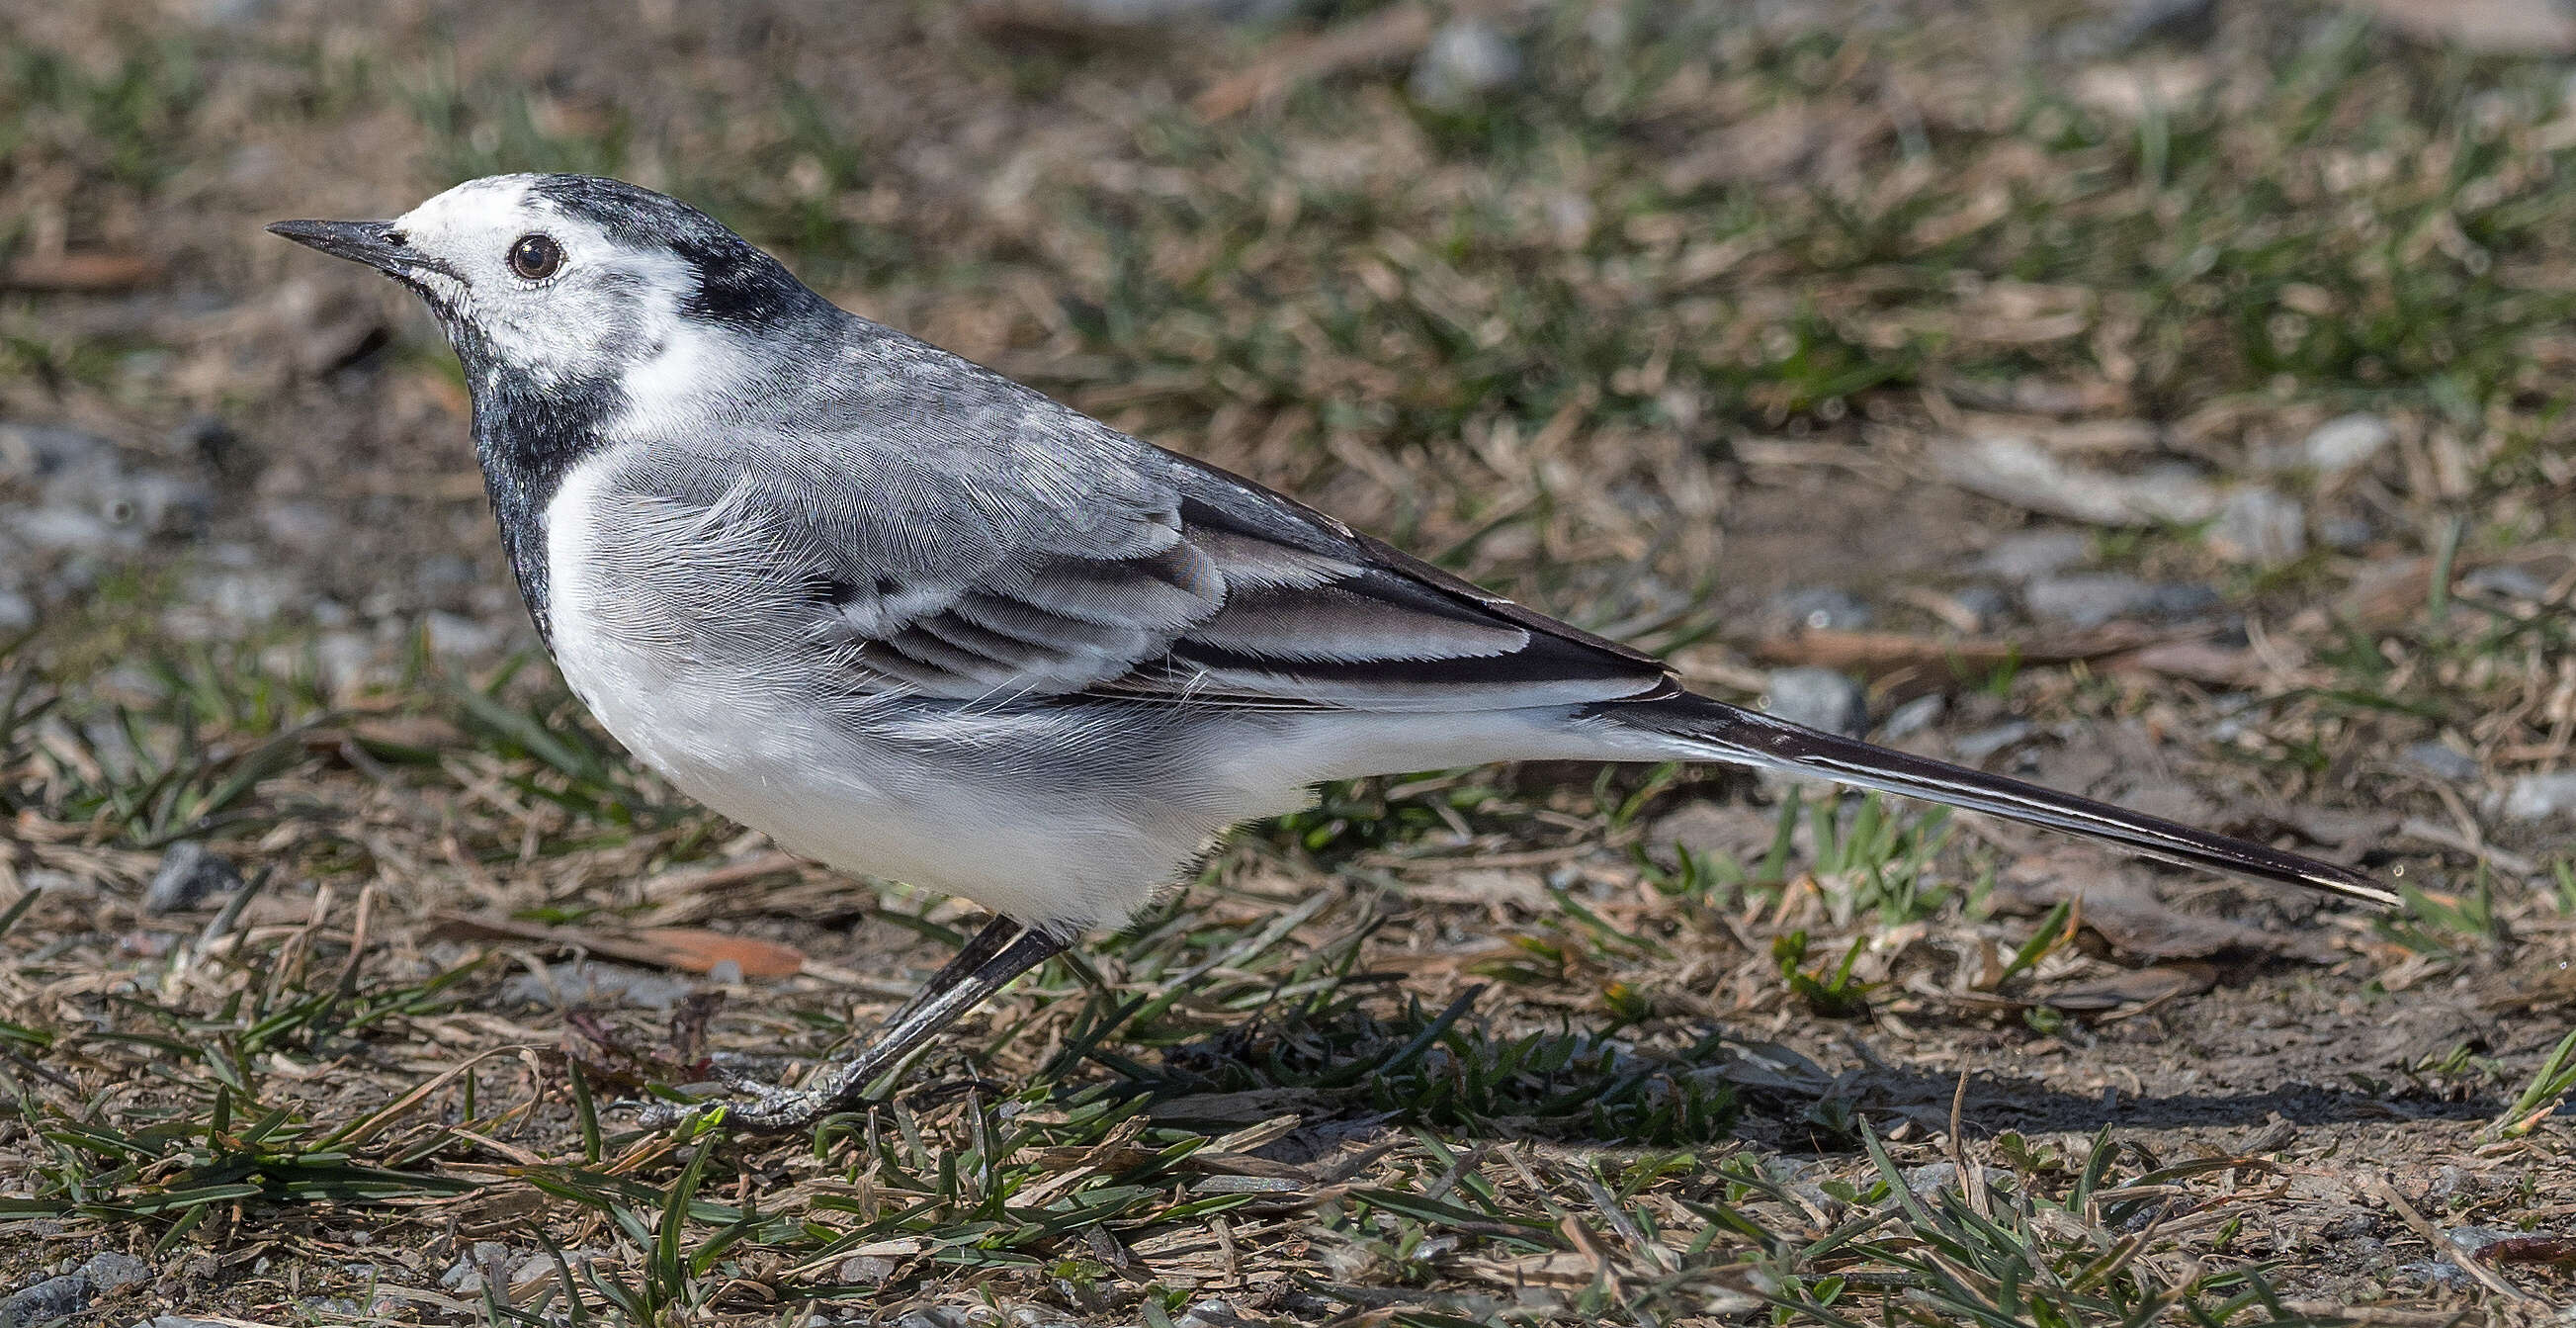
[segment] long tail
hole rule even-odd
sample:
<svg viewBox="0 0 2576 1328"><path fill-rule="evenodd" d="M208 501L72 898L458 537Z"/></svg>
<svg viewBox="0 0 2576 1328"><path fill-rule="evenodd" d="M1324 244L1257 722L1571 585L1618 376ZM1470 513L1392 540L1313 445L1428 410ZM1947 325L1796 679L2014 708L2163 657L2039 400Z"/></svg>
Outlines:
<svg viewBox="0 0 2576 1328"><path fill-rule="evenodd" d="M2257 879L2299 885L2391 907L2401 902L2396 894L2355 870L1993 774L1920 757L1792 724L1694 694L1597 706L1584 715L1588 721L1643 730L1679 740L1674 752L1793 773L1980 811L2110 843L2155 859Z"/></svg>

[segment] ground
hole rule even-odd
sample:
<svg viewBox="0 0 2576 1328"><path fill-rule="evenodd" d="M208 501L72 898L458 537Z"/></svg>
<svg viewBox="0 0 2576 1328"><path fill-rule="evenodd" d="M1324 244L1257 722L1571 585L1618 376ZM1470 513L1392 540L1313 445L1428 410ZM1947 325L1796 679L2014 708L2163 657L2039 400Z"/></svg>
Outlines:
<svg viewBox="0 0 2576 1328"><path fill-rule="evenodd" d="M136 0L0 13L0 913L0 1322L79 1321L1089 1324L2552 1322L2576 1296L2576 872L2570 588L2576 588L2576 159L2563 23L2455 30L2409 6L2016 3L1370 4L383 5ZM614 171L701 203L848 306L1005 369L1141 435L1247 472L1540 607L1670 656L1699 688L2368 867L2409 893L2394 915L2142 865L2004 825L1709 770L1540 766L1428 773L1326 788L1321 809L1240 832L1145 918L1042 970L943 1039L873 1109L793 1140L639 1132L626 1100L702 1081L710 1055L794 1073L896 1002L978 919L964 904L834 879L674 796L587 724L538 652L488 525L454 362L408 296L258 231L274 218L387 216L467 175L530 168Z"/></svg>

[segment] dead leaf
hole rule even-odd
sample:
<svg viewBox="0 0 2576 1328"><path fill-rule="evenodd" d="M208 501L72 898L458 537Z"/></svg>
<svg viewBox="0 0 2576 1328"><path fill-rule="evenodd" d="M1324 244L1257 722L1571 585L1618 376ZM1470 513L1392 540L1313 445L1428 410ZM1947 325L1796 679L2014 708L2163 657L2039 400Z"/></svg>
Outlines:
<svg viewBox="0 0 2576 1328"><path fill-rule="evenodd" d="M2199 962L2120 970L2108 976L2048 990L2037 998L2049 1006L2072 1012L2096 1012L2165 1001L2210 990L2217 985L2217 968Z"/></svg>
<svg viewBox="0 0 2576 1328"><path fill-rule="evenodd" d="M2217 515L2222 499L2216 487L2194 476L2161 470L2135 476L2067 464L2028 437L1996 435L1971 439L1944 450L1936 461L1940 477L1957 486L2032 511L2102 526L2129 527L2194 523Z"/></svg>
<svg viewBox="0 0 2576 1328"><path fill-rule="evenodd" d="M2439 4L2418 0L2346 0L2371 13L2392 30L2427 45L2453 45L2473 53L2516 56L2540 56L2576 54L2576 20L2549 0L2440 0Z"/></svg>
<svg viewBox="0 0 2576 1328"><path fill-rule="evenodd" d="M99 293L121 291L147 285L158 279L163 269L158 261L143 254L118 251L77 251L51 255L28 255L13 261L0 276L0 286L17 290L54 293Z"/></svg>
<svg viewBox="0 0 2576 1328"><path fill-rule="evenodd" d="M1301 40L1282 43L1270 49L1258 63L1207 88L1192 103L1201 119L1216 122L1257 106L1275 102L1300 85L1342 74L1402 63L1425 49L1434 32L1434 20L1428 8L1418 3L1399 3Z"/></svg>
<svg viewBox="0 0 2576 1328"><path fill-rule="evenodd" d="M535 925L514 920L438 914L428 936L434 939L515 941L565 951L585 953L612 960L703 974L728 961L738 965L743 977L774 978L792 976L804 969L805 957L793 947L696 928L670 927L621 932Z"/></svg>
<svg viewBox="0 0 2576 1328"><path fill-rule="evenodd" d="M1998 668L2022 666L2047 666L2121 656L2155 647L2187 642L2206 634L2203 628L2163 629L2130 622L2117 622L2081 632L2020 638L1964 637L1951 638L1802 628L1761 640L1752 651L1757 661L1772 666L1817 666L1857 675L1893 694L1912 695L1981 680Z"/></svg>
<svg viewBox="0 0 2576 1328"><path fill-rule="evenodd" d="M2166 904L2132 869L2123 864L2105 864L2098 855L2070 845L2031 855L2002 873L1993 896L1997 906L2028 912L2041 911L2072 895L2082 900L2083 924L2119 955L2148 960L2191 960L2273 954L2322 965L2343 957L2323 935L2301 931L2274 931L2221 918L2183 913Z"/></svg>

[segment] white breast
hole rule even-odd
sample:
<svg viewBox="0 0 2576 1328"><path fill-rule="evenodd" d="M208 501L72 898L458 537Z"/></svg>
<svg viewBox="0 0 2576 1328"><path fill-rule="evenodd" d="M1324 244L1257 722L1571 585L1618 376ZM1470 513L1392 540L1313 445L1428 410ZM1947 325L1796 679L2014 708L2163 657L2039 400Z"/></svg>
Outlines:
<svg viewBox="0 0 2576 1328"><path fill-rule="evenodd" d="M924 745L829 712L789 672L701 662L654 624L673 602L705 597L657 592L650 578L741 564L748 552L719 546L635 550L635 496L616 492L614 457L588 461L566 480L548 508L549 607L556 660L572 690L611 734L683 792L796 852L845 871L959 895L1023 921L1087 927L1121 919L1152 896L1222 823L1203 815L1182 819L1030 797L930 755ZM775 619L729 623L697 621L719 637L776 629ZM1129 809L1155 807L1148 801L1119 798Z"/></svg>

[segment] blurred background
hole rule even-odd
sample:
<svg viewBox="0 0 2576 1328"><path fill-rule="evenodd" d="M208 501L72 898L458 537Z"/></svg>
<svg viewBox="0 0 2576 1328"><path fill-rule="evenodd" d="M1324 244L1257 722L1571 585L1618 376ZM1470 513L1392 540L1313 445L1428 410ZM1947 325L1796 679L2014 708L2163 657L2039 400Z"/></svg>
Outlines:
<svg viewBox="0 0 2576 1328"><path fill-rule="evenodd" d="M324 1005L303 1087L233 1085L209 1063L166 1071L206 1111L219 1091L296 1095L313 1138L512 1037L585 1056L566 1008L668 1009L761 972L725 945L508 991L489 946L592 955L637 926L707 925L795 956L774 1025L719 1017L717 1040L815 1051L859 999L829 975L934 962L956 908L836 886L671 797L588 729L543 665L490 526L455 360L407 293L260 232L281 217L389 217L466 177L519 169L613 173L704 207L845 306L1000 369L1138 435L1241 471L1545 610L1671 656L1696 686L1802 719L2370 866L2420 890L2405 917L2380 925L1999 830L1691 772L1487 771L1335 788L1324 810L1246 835L1170 913L1048 990L1142 991L1268 927L1315 945L1334 916L1377 916L1353 950L1403 976L1312 1037L1316 1067L1243 1069L1213 1031L1260 1005L1260 983L1163 1003L1106 1044L1206 1092L1343 1092L1324 1065L1437 1041L1426 1020L1471 980L1502 983L1469 1023L1669 1056L1585 1117L1547 1095L1397 1121L1699 1146L1827 1156L1866 1187L1856 1119L1939 1130L1962 1067L1999 1124L2076 1132L2118 1122L2154 1148L2216 1147L2192 1129L2289 1120L2324 1152L2458 1171L2436 1221L2546 1234L2576 1208L2560 1096L2576 931L2576 661L2568 612L2576 553L2576 16L2552 0L1406 1L1110 0L329 5L288 0L105 0L0 11L0 640L0 898L44 896L1 941L0 1042L63 1080L23 1079L31 1121L137 1070L71 1031L173 1019L259 1062L259 1011L384 988L407 1015L362 1035ZM2415 1280L2360 1273L2417 1230L2347 1177L2335 1200L2258 1217L2263 1239L2191 1253L2277 1255L2316 1304L2386 1296L2495 1307L2524 1293L2418 1248ZM1608 1218L1581 1276L1514 1265L1521 1288L1583 1284L1649 1319L1747 1293L1649 1238ZM1411 1253L1314 1266L1334 1286L1467 1287L1473 1274ZM1028 1076L1089 1005L1071 999L994 1017L1035 1023L989 1072ZM8 1191L70 1214L79 1166L24 1153ZM450 1227L400 1270L430 1296L480 1248ZM247 877L267 882L223 917L261 959L182 963ZM1819 1057L1750 1070L1700 1037L1722 1024ZM516 1121L537 1156L581 1147L561 1102ZM28 1270L119 1222L0 1242ZM1437 1202L1404 1218L1477 1248L1489 1236ZM874 1275L936 1301L951 1285L891 1255ZM1287 1314L1305 1301L1231 1290L1233 1313ZM393 1170L479 1175L433 1148ZM162 1014L100 1004L131 979Z"/></svg>

